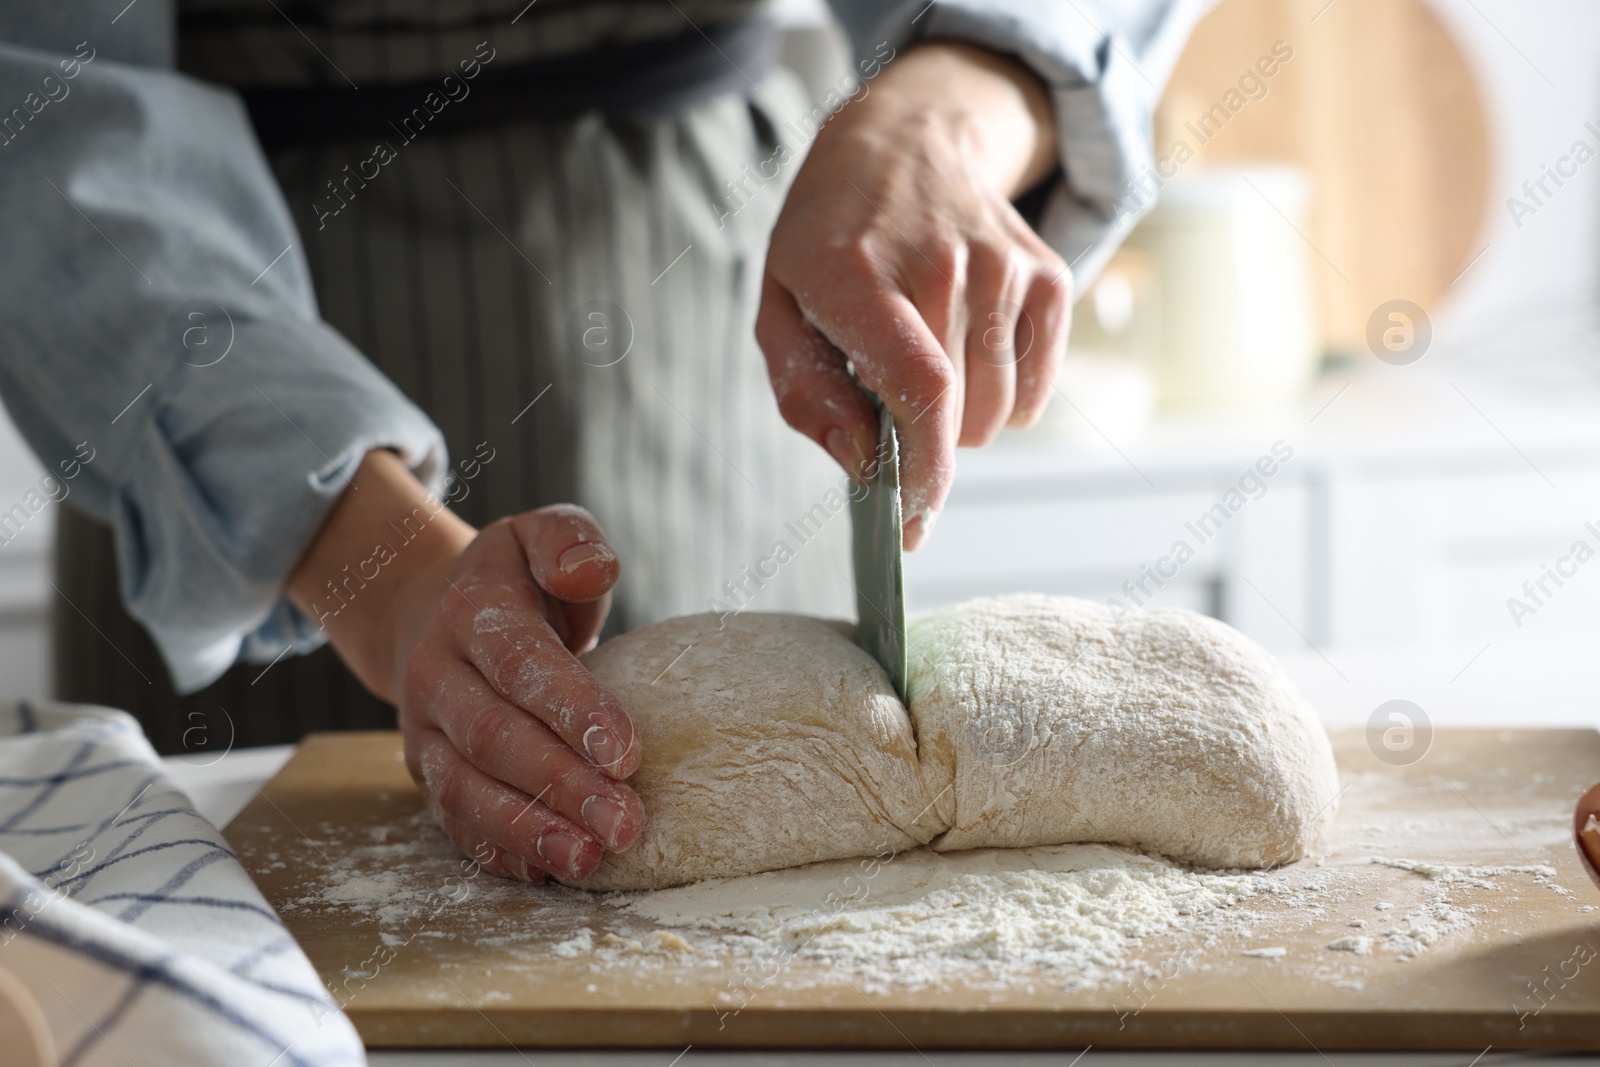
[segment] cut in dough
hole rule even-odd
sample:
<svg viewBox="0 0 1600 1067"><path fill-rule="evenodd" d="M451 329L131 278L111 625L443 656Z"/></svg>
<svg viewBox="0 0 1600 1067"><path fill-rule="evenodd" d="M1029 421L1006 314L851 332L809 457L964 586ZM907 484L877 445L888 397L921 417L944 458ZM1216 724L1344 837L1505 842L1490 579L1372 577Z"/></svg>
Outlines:
<svg viewBox="0 0 1600 1067"><path fill-rule="evenodd" d="M1330 745L1314 714L1269 655L1230 626L1186 610L1158 609L1114 618L1103 605L1067 598L1026 594L978 599L917 618L909 625L910 713L896 698L881 668L848 638L849 626L787 615L692 616L667 620L611 640L584 657L585 665L616 695L637 724L645 760L631 780L651 816L638 842L626 852L610 854L581 886L597 889L650 889L931 844L936 851L1092 842L1118 843L1206 867L1266 867L1303 856L1333 817L1338 784Z"/></svg>

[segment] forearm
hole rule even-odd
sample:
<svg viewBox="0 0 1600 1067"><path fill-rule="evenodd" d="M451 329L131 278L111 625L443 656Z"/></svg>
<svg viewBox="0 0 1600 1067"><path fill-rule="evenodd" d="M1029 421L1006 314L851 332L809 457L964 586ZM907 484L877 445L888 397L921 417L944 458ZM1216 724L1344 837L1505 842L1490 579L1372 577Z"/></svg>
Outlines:
<svg viewBox="0 0 1600 1067"><path fill-rule="evenodd" d="M446 575L477 532L422 486L398 456L386 450L369 451L336 506L291 575L286 591L291 601L324 629L339 656L374 694L393 703L397 696L401 650L408 642L403 623L422 614L414 608L446 586Z"/></svg>

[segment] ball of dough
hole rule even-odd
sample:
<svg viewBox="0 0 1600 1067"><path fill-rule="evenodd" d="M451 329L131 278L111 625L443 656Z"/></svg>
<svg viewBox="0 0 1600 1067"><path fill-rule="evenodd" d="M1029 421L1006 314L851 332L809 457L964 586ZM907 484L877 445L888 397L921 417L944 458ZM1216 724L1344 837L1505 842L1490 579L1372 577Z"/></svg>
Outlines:
<svg viewBox="0 0 1600 1067"><path fill-rule="evenodd" d="M1070 598L1020 595L979 599L918 618L908 628L910 712L898 702L881 668L849 639L846 625L786 615L694 616L667 620L607 642L583 660L636 721L645 760L630 781L651 814L639 841L626 852L609 854L582 886L598 889L649 889L848 857L882 854L929 843L938 850L1095 842L1119 843L1207 867L1263 867L1300 859L1332 818L1338 778L1326 735L1273 658L1231 627L1192 612L1166 609L1128 615L1117 625L1106 607Z"/></svg>
<svg viewBox="0 0 1600 1067"><path fill-rule="evenodd" d="M1267 867L1300 859L1333 817L1338 779L1330 744L1314 713L1268 652L1226 624L1188 610L1160 609L1125 614L1118 623L1105 605L1069 598L1026 594L979 599L920 617L909 626L911 713L923 758L949 764L955 805L949 829L932 844L937 851L1093 842L1121 844L1207 867Z"/></svg>
<svg viewBox="0 0 1600 1067"><path fill-rule="evenodd" d="M929 842L945 824L926 796L909 719L881 667L850 640L851 627L798 616L752 613L726 617L699 615L666 620L612 639L585 656L582 662L619 700L635 722L645 757L630 781L649 813L645 829L632 848L608 856L581 885L598 889L658 888L711 878L736 876L826 860L896 852Z"/></svg>

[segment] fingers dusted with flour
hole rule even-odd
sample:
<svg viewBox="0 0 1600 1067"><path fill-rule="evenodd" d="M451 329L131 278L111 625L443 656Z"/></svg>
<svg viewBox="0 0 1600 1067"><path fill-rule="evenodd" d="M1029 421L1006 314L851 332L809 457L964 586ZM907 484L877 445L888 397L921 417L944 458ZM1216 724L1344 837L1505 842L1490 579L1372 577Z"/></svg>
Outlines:
<svg viewBox="0 0 1600 1067"><path fill-rule="evenodd" d="M498 869L512 877L541 882L547 875L576 880L590 873L602 858L602 847L594 837L532 798L474 770L447 741L436 734L422 736L415 748L421 781L428 783L428 804L439 825L464 852L484 841L495 849ZM462 816L464 804L471 801L471 818Z"/></svg>
<svg viewBox="0 0 1600 1067"><path fill-rule="evenodd" d="M1034 275L1026 287L1021 316L1016 328L1016 399L1009 426L1028 427L1037 423L1051 399L1057 375L1066 352L1072 318L1072 284L1064 264L1052 272L1053 263L1047 262L1046 269Z"/></svg>
<svg viewBox="0 0 1600 1067"><path fill-rule="evenodd" d="M642 757L634 724L618 702L575 657L595 644L620 570L617 558L592 515L570 504L531 511L475 531L428 495L394 455L377 451L367 458L290 582L290 594L303 609L352 555L393 540L396 523L430 515L421 533L392 549L381 572L338 612L326 615L331 642L374 693L397 704L408 767L442 829L489 869L517 878L583 878L598 865L605 851L632 846L645 824L643 805L624 781ZM485 860L474 849L492 850Z"/></svg>
<svg viewBox="0 0 1600 1067"><path fill-rule="evenodd" d="M1071 284L1060 258L1029 227L1010 201L1042 180L1056 162L1050 97L1042 81L1015 59L941 41L911 47L822 129L808 151L773 231L756 329L782 415L790 425L819 443L854 475L876 444L876 421L858 386L875 392L892 413L900 436L906 548L915 549L928 537L954 478L954 447L987 445L1004 426L1034 422L1048 397L1068 320L1063 311ZM1029 336L1026 350L1013 343L1019 328Z"/></svg>
<svg viewBox="0 0 1600 1067"><path fill-rule="evenodd" d="M582 878L599 862L603 850L630 847L645 823L644 807L622 780L637 768L641 753L633 724L618 702L579 662L572 651L594 643L617 572L617 561L594 520L579 508L562 507L537 510L487 527L460 560L443 593L429 634L409 656L402 686L401 715L413 774L439 807L472 832L484 836L536 868L566 878ZM583 598L571 602L557 593Z"/></svg>
<svg viewBox="0 0 1600 1067"><path fill-rule="evenodd" d="M613 778L624 778L638 768L639 752L633 724L619 704L577 661L573 651L593 646L618 572L617 558L586 511L566 505L532 511L488 527L479 538L477 565L456 577L453 589L457 599L446 598L447 617L461 654L503 698L535 715L567 744ZM550 591L551 586L584 597L574 603Z"/></svg>
<svg viewBox="0 0 1600 1067"><path fill-rule="evenodd" d="M868 469L877 444L878 428L875 410L848 369L848 359L816 326L805 319L793 296L768 275L764 282L761 307L756 326L756 337L763 351L780 413L788 424L823 447L848 474L860 481Z"/></svg>
<svg viewBox="0 0 1600 1067"><path fill-rule="evenodd" d="M524 551L530 571L552 615L552 623L570 650L579 655L594 647L610 605L612 589L621 571L618 558L591 514L577 505L561 504L523 513L509 520L513 532Z"/></svg>
<svg viewBox="0 0 1600 1067"><path fill-rule="evenodd" d="M861 384L878 395L892 414L901 443L900 475L906 548L914 550L927 538L952 483L961 399L959 373L908 297L895 291L852 286L852 292L839 294L828 311L816 313L816 320L851 356ZM876 417L872 417L872 441L876 447Z"/></svg>

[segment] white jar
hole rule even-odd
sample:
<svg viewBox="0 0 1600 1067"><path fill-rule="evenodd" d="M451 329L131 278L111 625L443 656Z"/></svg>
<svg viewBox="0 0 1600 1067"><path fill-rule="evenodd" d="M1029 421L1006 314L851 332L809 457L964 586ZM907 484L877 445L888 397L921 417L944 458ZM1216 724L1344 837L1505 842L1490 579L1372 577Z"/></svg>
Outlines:
<svg viewBox="0 0 1600 1067"><path fill-rule="evenodd" d="M1140 354L1150 360L1158 382L1161 406L1167 410L1266 413L1284 411L1302 400L1318 368L1320 356L1306 257L1314 254L1303 235L1309 183L1300 171L1287 167L1201 169L1166 183L1155 207L1129 238L1129 246L1148 254L1156 265L1154 291L1139 310L1160 320L1146 335L1158 338L1157 351Z"/></svg>

